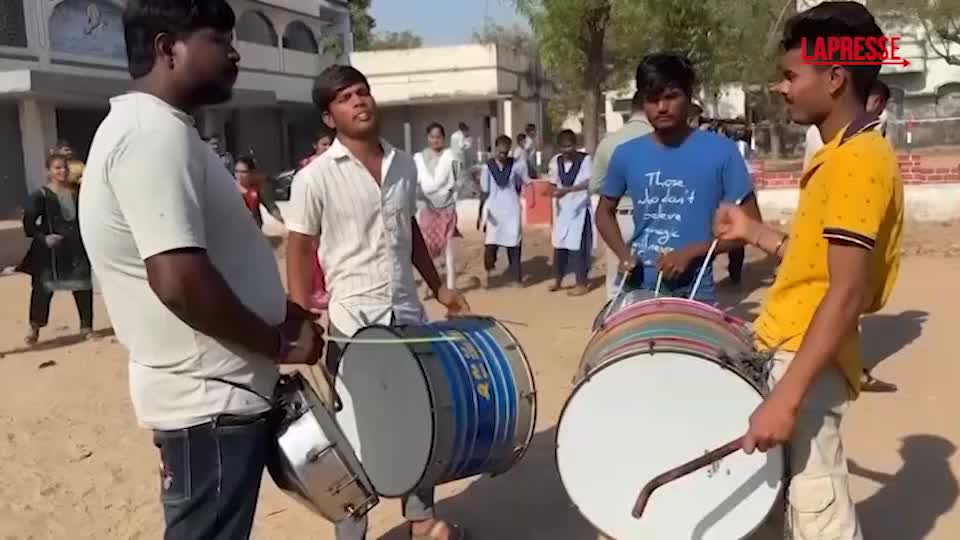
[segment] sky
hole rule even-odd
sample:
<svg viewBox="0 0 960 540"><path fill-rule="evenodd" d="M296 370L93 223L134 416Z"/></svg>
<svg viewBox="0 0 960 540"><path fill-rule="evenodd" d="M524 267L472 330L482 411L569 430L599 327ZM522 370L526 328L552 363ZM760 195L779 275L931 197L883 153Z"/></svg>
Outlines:
<svg viewBox="0 0 960 540"><path fill-rule="evenodd" d="M376 20L375 32L411 30L422 38L425 46L451 45L471 42L473 30L482 26L485 14L502 26L510 26L514 23L526 24L525 20L516 13L510 0L371 0L371 14Z"/></svg>

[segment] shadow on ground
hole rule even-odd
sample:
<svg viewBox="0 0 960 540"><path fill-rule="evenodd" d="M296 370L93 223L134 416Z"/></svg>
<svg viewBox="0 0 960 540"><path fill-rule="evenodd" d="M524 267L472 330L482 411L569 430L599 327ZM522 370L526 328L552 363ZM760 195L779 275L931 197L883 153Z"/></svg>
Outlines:
<svg viewBox="0 0 960 540"><path fill-rule="evenodd" d="M0 351L0 357L30 352L39 352L67 347L78 344L86 340L82 334L72 334L51 339L46 341L42 340L34 346L25 346L6 351ZM112 327L94 331L94 339L112 337L115 335Z"/></svg>
<svg viewBox="0 0 960 540"><path fill-rule="evenodd" d="M528 453L516 467L504 475L494 478L482 477L461 493L437 503L438 517L460 524L469 530L472 539L527 540L596 540L599 534L580 514L570 501L560 479L555 460L555 428L535 434ZM408 528L403 524L390 531L380 540L405 540L409 538Z"/></svg>
<svg viewBox="0 0 960 540"><path fill-rule="evenodd" d="M922 335L923 327L929 316L929 312L918 310L908 310L897 314L877 314L864 317L861 322L861 340L864 358L864 367L869 370L898 352L916 340Z"/></svg>
<svg viewBox="0 0 960 540"><path fill-rule="evenodd" d="M869 470L850 459L849 466L851 473L882 485L878 491L857 505L858 516L863 527L865 538L893 540L920 540L928 537L939 518L952 509L960 494L960 488L947 460L956 452L956 446L944 438L933 435L911 435L903 439L900 451L903 463L897 473L891 474Z"/></svg>

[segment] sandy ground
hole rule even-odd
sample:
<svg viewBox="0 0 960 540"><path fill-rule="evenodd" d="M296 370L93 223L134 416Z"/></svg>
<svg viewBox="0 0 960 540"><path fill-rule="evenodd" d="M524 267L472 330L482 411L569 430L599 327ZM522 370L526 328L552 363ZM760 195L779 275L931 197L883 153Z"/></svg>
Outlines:
<svg viewBox="0 0 960 540"><path fill-rule="evenodd" d="M125 350L113 339L102 303L97 305L97 326L102 337L94 342L77 343L75 311L69 294L55 297L52 325L32 351L21 348L29 281L21 275L0 278L0 435L0 538L158 538L161 530L157 455L147 432L137 428L128 399ZM849 455L855 466L854 487L867 538L878 540L960 539L960 512L957 508L960 426L953 415L960 405L960 369L953 346L958 312L955 279L960 273L960 225L910 226L903 272L891 302L882 313L866 318L864 340L877 376L901 386L896 394L865 394L851 409L845 426ZM443 516L466 524L478 539L592 540L598 536L571 506L558 478L553 459L554 428L592 321L602 304L602 257L594 270L596 290L581 299L548 293L550 247L544 230L529 234L524 255L531 284L523 289L472 290L469 297L476 311L528 325L512 327L535 368L539 393L538 433L524 462L498 479L474 478L441 487L438 508ZM332 539L332 526L299 507L265 479L254 536L263 539ZM770 264L750 254L744 290L725 289L724 299L734 312L750 317L756 314L765 284L769 284ZM386 500L372 514L372 538L405 539L397 501ZM471 232L464 250L470 254L467 272L479 271L479 250ZM725 278L725 262L719 263L718 278Z"/></svg>

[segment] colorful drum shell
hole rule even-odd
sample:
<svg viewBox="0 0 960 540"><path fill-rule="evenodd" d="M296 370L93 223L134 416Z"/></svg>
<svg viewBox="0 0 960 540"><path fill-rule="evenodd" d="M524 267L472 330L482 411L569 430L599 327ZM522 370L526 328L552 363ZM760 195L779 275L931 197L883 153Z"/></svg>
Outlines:
<svg viewBox="0 0 960 540"><path fill-rule="evenodd" d="M784 455L780 447L749 455L737 453L661 488L652 497L647 511L639 521L629 514L644 482L743 434L750 415L765 397L766 383L723 362L721 357L753 352L753 337L744 322L704 303L679 298L658 298L624 303L609 316L588 343L575 376L575 386L564 405L557 428L556 459L561 481L574 505L588 521L609 538L702 538L706 540L728 540L749 537L776 505L783 487Z"/></svg>
<svg viewBox="0 0 960 540"><path fill-rule="evenodd" d="M416 484L383 490L374 469L365 466L378 493L386 497L398 497L422 487L433 486L480 474L498 475L509 470L523 457L533 436L536 416L536 398L533 374L519 344L505 327L492 318L472 317L418 326L370 327L357 332L354 338L382 337L385 332L401 340L412 337L414 342L394 345L406 348L422 372L425 391L429 394L432 417L432 440L426 466ZM350 362L350 350L357 350L357 344L350 344L344 349L343 366ZM422 338L452 338L423 343ZM376 395L355 398L377 400ZM403 361L401 357L389 361Z"/></svg>
<svg viewBox="0 0 960 540"><path fill-rule="evenodd" d="M602 328L593 335L584 352L574 380L578 381L605 362L633 354L645 352L666 351L685 352L716 361L724 354L731 355L753 351L753 340L751 332L743 321L711 306L696 301L677 298L655 298L622 305L620 309L607 316Z"/></svg>

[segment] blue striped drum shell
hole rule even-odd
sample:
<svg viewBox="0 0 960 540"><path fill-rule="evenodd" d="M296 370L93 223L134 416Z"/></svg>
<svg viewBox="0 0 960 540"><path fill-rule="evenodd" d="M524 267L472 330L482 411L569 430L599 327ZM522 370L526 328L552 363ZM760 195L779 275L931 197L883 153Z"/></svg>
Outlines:
<svg viewBox="0 0 960 540"><path fill-rule="evenodd" d="M397 344L350 343L344 348L337 387L345 406L339 418L377 492L384 497L398 497L422 487L437 485L480 474L496 475L508 471L523 457L533 437L536 413L535 385L531 369L521 348L510 332L493 318L471 317L419 325L389 327L375 326L362 329L353 337L359 340L397 340ZM448 338L427 343L421 338Z"/></svg>

